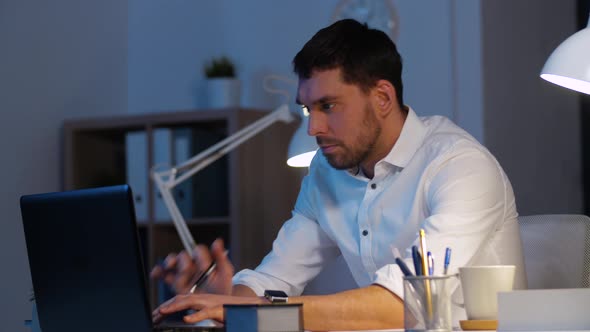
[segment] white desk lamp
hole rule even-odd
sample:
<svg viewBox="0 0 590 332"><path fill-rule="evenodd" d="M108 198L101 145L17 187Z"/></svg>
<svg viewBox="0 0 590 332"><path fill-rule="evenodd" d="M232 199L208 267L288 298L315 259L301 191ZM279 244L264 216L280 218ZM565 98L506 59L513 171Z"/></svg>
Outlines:
<svg viewBox="0 0 590 332"><path fill-rule="evenodd" d="M544 79L555 84L586 94L590 94L590 18L586 28L577 32L564 41L555 49L546 62L541 72L540 76Z"/></svg>
<svg viewBox="0 0 590 332"><path fill-rule="evenodd" d="M293 122L295 118L291 113L288 106L284 104L272 112L221 141L184 162L168 169L160 170L154 168L150 174L160 192L185 249L191 256L195 242L177 205L172 194L172 189L198 172L271 125L279 121L287 123ZM301 124L294 135L289 146L288 161L289 166L302 167L308 166L317 148L315 140L306 134L307 118L303 117Z"/></svg>
<svg viewBox="0 0 590 332"><path fill-rule="evenodd" d="M307 134L308 121L309 117L305 114L302 118L301 124L293 135L289 147L287 164L292 167L308 167L318 148L314 139Z"/></svg>

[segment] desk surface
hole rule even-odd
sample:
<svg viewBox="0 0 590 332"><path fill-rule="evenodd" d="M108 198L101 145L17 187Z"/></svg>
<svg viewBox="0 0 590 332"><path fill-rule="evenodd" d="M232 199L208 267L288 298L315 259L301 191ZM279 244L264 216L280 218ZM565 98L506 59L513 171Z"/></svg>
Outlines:
<svg viewBox="0 0 590 332"><path fill-rule="evenodd" d="M406 330L402 329L382 329L378 330L353 330L355 331L347 330L329 331L325 331L328 332L403 332ZM310 331L306 330L306 332L312 332L314 331Z"/></svg>

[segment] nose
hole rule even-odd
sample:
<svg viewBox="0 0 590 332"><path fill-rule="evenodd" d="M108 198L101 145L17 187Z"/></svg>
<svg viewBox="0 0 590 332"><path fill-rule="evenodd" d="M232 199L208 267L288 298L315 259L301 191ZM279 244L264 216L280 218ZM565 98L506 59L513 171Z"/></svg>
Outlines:
<svg viewBox="0 0 590 332"><path fill-rule="evenodd" d="M327 124L326 118L324 113L311 111L309 114L308 123L308 135L313 136L317 136L326 133L327 129Z"/></svg>

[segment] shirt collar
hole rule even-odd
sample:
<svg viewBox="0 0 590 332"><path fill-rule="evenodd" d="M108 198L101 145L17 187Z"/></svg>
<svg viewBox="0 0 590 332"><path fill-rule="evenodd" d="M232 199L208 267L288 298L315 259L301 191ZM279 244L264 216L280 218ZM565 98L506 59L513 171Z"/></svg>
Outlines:
<svg viewBox="0 0 590 332"><path fill-rule="evenodd" d="M388 163L402 168L406 167L416 152L421 146L426 135L427 129L422 121L413 110L410 106L409 111L403 126L399 137L392 149L383 160Z"/></svg>

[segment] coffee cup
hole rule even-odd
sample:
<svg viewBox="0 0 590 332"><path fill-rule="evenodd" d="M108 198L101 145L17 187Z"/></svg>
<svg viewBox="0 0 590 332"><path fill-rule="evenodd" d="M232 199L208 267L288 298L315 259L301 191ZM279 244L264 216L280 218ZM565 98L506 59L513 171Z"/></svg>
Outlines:
<svg viewBox="0 0 590 332"><path fill-rule="evenodd" d="M463 296L465 310L469 320L497 320L497 296L498 292L505 292L513 290L514 279L515 275L515 265L489 265L487 266L468 266L459 268L459 274Z"/></svg>

